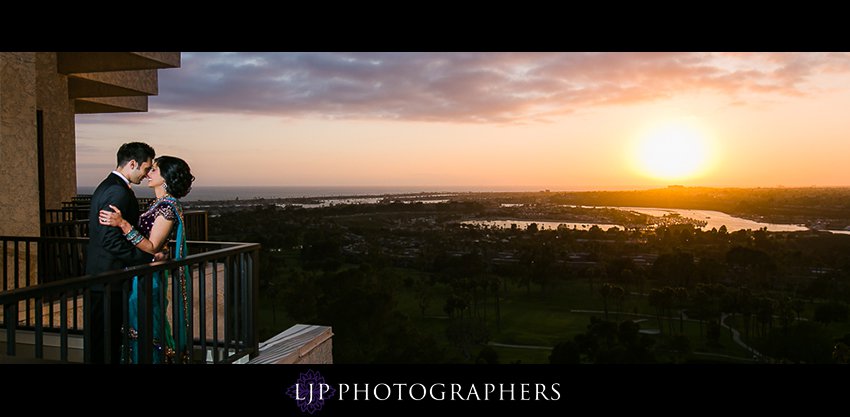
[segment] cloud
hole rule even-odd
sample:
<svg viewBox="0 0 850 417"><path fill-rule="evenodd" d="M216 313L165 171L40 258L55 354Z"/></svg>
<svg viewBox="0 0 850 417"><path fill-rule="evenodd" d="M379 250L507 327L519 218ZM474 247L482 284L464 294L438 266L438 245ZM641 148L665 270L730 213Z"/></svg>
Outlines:
<svg viewBox="0 0 850 417"><path fill-rule="evenodd" d="M786 53L745 53L723 54L699 53L184 53L182 69L160 71L160 96L155 99L161 116L178 115L187 112L256 114L295 117L309 115L335 119L373 119L464 122L519 122L538 120L597 106L624 105L663 99L690 92L709 91L729 96L731 102L746 102L754 95L800 96L817 90L809 84L818 74L850 73L850 57L846 54ZM141 122L150 118L130 118Z"/></svg>

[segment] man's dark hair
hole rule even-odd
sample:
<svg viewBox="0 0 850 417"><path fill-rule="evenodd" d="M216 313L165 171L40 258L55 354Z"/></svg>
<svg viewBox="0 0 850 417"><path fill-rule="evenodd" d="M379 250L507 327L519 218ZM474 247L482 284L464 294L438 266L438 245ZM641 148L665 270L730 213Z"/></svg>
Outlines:
<svg viewBox="0 0 850 417"><path fill-rule="evenodd" d="M117 152L117 166L122 167L131 160L135 160L138 164L142 164L149 159L153 159L155 156L155 151L150 145L140 142L130 142L122 145Z"/></svg>

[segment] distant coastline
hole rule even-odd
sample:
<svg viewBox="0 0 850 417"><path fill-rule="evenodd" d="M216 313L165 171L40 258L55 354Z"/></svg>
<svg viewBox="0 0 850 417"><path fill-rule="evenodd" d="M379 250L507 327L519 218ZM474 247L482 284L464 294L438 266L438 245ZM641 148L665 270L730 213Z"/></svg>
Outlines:
<svg viewBox="0 0 850 417"><path fill-rule="evenodd" d="M531 186L381 186L228 186L197 186L182 200L187 201L212 201L262 199L371 196L399 195L408 194L431 193L499 192L530 192L545 191L545 187L540 188ZM586 191L631 190L647 189L647 187L622 186L624 187L574 187L567 189L559 189L556 191ZM153 192L143 184L133 188L138 197L153 197ZM91 194L96 186L78 186L78 194Z"/></svg>
<svg viewBox="0 0 850 417"><path fill-rule="evenodd" d="M198 186L184 199L189 205L204 208L226 205L233 208L272 204L297 205L307 208L343 204L360 204L376 199L391 201L434 203L449 198L454 201L481 202L496 202L504 207L529 205L522 217L538 219L542 213L535 207L581 206L594 207L640 208L659 211L678 210L683 217L694 217L698 220L716 224L724 214L757 223L781 225L783 230L798 230L802 228L835 231L842 234L850 234L850 215L847 210L846 201L850 201L850 187L750 188L724 188L671 186L664 188L616 187L588 189L580 186L570 189L549 189L531 186L498 187L450 186L372 186L302 187ZM151 190L143 185L135 188L137 197L153 197ZM94 187L79 186L78 194L90 194ZM741 225L745 228L758 228L757 224Z"/></svg>

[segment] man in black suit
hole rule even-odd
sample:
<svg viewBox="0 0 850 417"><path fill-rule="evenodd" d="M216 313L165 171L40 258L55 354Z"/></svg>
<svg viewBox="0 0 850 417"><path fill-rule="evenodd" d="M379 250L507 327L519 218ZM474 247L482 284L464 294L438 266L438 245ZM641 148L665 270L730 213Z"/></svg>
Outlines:
<svg viewBox="0 0 850 417"><path fill-rule="evenodd" d="M111 211L110 204L121 210L123 218L132 224L138 224L139 212L138 202L130 184L139 184L151 168L155 153L154 149L145 143L132 142L123 144L117 152L117 167L95 190L91 199L89 226L90 241L87 252L86 274L90 275L151 262L153 256L138 249L125 238L120 228L101 225L99 221L99 210ZM105 335L104 300L106 288L92 289L91 321L92 363L105 363L104 339ZM111 331L110 345L111 358L110 363L119 363L121 338L120 330L122 324L125 301L122 294L120 284L112 285L110 305Z"/></svg>

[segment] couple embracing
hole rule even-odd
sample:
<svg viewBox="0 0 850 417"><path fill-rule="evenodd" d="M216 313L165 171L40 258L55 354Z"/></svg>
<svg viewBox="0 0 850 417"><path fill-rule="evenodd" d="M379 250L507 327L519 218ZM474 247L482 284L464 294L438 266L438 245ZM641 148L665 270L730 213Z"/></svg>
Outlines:
<svg viewBox="0 0 850 417"><path fill-rule="evenodd" d="M179 158L168 156L155 157L155 150L145 142L124 143L117 152L117 167L96 189L92 195L89 223L90 240L87 253L86 274L91 275L162 260L168 257L167 242L172 231L176 229L176 250L172 258L179 259L187 255L182 203L178 200L189 193L194 178L187 163ZM124 300L119 282L111 285L110 312L105 312L106 289L92 290L91 321L91 359L93 363L106 363L106 345L108 344L110 356L109 363L138 363L139 352L138 279L134 277L129 298ZM154 273L153 277L153 345L146 348L152 350L154 363L188 362L188 318L186 305L187 281L183 273L169 278L168 273ZM156 198L140 215L138 203L130 184L140 184L143 179L148 179L148 186L154 190ZM169 323L165 313L168 301L160 306L161 292L175 286L181 297L174 301L179 323ZM109 341L104 340L106 332L105 314L110 316L111 337ZM127 334L129 357L125 356L121 345L123 332ZM182 359L173 357L178 343L186 354ZM127 329L122 327L125 303L129 312ZM160 320L164 320L165 334L160 334Z"/></svg>

